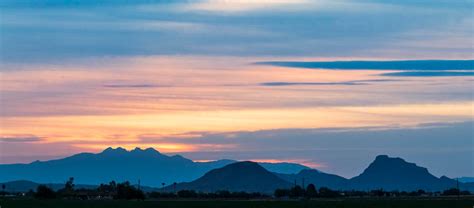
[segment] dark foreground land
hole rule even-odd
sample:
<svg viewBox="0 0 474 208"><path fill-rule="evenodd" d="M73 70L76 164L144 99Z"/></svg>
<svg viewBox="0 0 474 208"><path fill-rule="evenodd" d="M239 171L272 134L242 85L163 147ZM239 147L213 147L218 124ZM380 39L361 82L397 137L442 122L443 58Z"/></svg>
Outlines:
<svg viewBox="0 0 474 208"><path fill-rule="evenodd" d="M77 208L161 208L307 208L311 207L324 208L425 208L474 208L474 198L463 198L459 199L453 198L429 198L405 199L399 198L397 199L326 199L306 201L302 200L290 201L256 200L252 201L226 200L178 200L154 201L150 200L142 201L131 201L109 200L111 201L87 200L83 201L77 200L47 200L25 199L1 199L0 204L1 208Z"/></svg>

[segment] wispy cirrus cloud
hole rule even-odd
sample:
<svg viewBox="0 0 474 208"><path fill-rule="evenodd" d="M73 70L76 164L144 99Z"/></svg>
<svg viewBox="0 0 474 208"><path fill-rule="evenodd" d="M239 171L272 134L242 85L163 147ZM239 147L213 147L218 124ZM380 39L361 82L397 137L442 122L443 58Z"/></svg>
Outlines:
<svg viewBox="0 0 474 208"><path fill-rule="evenodd" d="M151 88L164 87L168 87L167 85L163 85L147 84L104 84L103 87L110 88Z"/></svg>
<svg viewBox="0 0 474 208"><path fill-rule="evenodd" d="M170 55L180 54L195 55L267 56L352 57L356 54L361 57L389 57L398 58L415 57L419 58L472 57L472 47L465 44L472 36L472 13L468 2L447 3L439 1L431 1L427 3L414 3L407 1L343 1L273 0L253 1L247 0L157 1L89 1L72 3L67 1L15 1L7 0L0 3L2 10L2 62L62 62L77 58L111 56ZM46 53L41 52L46 48L51 49Z"/></svg>
<svg viewBox="0 0 474 208"><path fill-rule="evenodd" d="M199 0L185 6L181 9L185 11L193 11L214 12L237 13L241 13L253 11L258 11L272 9L282 9L286 10L297 9L301 9L321 2L312 1L308 0L261 0L257 1L249 0Z"/></svg>
<svg viewBox="0 0 474 208"><path fill-rule="evenodd" d="M262 62L258 62L255 64L298 68L317 69L351 70L401 70L406 71L429 70L454 71L457 70L474 70L474 60L396 60L392 61L335 61L325 62L313 61L315 62L307 61L303 62L295 61L280 61Z"/></svg>
<svg viewBox="0 0 474 208"><path fill-rule="evenodd" d="M299 85L304 86L322 86L341 85L366 85L366 83L356 82L352 82L348 81L350 82L270 82L260 83L260 85L265 86L295 86Z"/></svg>
<svg viewBox="0 0 474 208"><path fill-rule="evenodd" d="M43 140L43 138L34 135L28 134L15 134L11 135L1 135L0 138L0 142L6 142L19 143L23 143L38 142Z"/></svg>
<svg viewBox="0 0 474 208"><path fill-rule="evenodd" d="M474 60L397 60L395 61L343 61L321 62L314 62L308 61L302 62L282 61L260 62L254 63L260 65L268 65L293 68L313 69L346 70L363 70L386 71L400 71L398 72L381 73L382 76L409 77L439 77L462 76L474 76ZM314 83L314 85L351 85L362 84L362 82L344 82L340 83ZM312 83L306 83L306 85L310 85Z"/></svg>
<svg viewBox="0 0 474 208"><path fill-rule="evenodd" d="M406 72L400 72L384 73L380 75L384 76L403 77L447 77L466 76L474 76L474 72L472 71L412 71L408 72L404 71Z"/></svg>
<svg viewBox="0 0 474 208"><path fill-rule="evenodd" d="M268 82L260 83L260 85L265 86L322 86L343 85L349 85L347 86L356 85L368 85L372 83L385 82L394 82L401 81L403 80L393 79L374 79L372 80L356 80L340 82Z"/></svg>

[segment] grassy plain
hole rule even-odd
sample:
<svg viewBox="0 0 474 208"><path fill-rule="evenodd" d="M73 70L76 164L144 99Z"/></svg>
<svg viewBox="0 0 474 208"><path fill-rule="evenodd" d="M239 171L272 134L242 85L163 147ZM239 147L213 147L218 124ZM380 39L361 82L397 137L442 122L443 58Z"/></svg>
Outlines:
<svg viewBox="0 0 474 208"><path fill-rule="evenodd" d="M48 200L18 199L0 199L0 204L1 208L90 208L308 208L312 207L321 208L426 208L474 208L474 198L463 198L459 199L453 198L408 198L386 199L332 199L284 201L272 200L150 200L140 201L92 200L80 201L82 200Z"/></svg>

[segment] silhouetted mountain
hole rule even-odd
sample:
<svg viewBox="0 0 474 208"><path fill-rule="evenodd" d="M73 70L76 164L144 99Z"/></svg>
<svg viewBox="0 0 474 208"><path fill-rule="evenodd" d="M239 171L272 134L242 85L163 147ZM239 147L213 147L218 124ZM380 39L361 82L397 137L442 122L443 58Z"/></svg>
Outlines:
<svg viewBox="0 0 474 208"><path fill-rule="evenodd" d="M169 184L175 182L182 182L191 181L203 175L210 170L224 166L236 162L232 160L223 160L207 162L194 162L179 155L169 156L160 153L152 148L142 150L138 148L128 151L122 148L107 148L103 152L95 154L91 153L82 153L61 159L46 161L38 161L28 164L6 164L0 165L0 181L28 180L40 183L62 183L70 177L74 177L77 184L94 184L107 183L112 180L119 181L129 181L135 184L139 179L143 185L161 187L161 183ZM292 169L299 171L308 167L295 164L279 163L272 164L264 163L265 167L277 172L280 170L287 172Z"/></svg>
<svg viewBox="0 0 474 208"><path fill-rule="evenodd" d="M337 190L346 190L349 180L340 176L332 174L324 173L317 170L311 169L305 169L307 170L302 170L297 174L284 174L274 173L279 177L291 183L296 183L301 186L304 181L305 186L309 184L313 184L317 187L326 187Z"/></svg>
<svg viewBox="0 0 474 208"><path fill-rule="evenodd" d="M278 177L261 166L258 163L246 161L247 162L238 162L216 169L210 171L200 178L188 183L178 183L175 188L173 185L164 188L169 191L176 189L176 191L181 190L192 190L206 192L213 192L221 190L254 192L269 193L273 193L274 190L278 188L286 188L291 187L292 184Z"/></svg>
<svg viewBox="0 0 474 208"><path fill-rule="evenodd" d="M350 188L361 190L368 190L382 188L385 190L408 190L406 191L422 189L432 191L443 190L449 188L455 187L456 181L445 176L438 178L428 172L426 168L417 166L416 164L407 162L400 158L391 158L385 155L376 156L375 162L374 160L363 173L351 179L350 180Z"/></svg>

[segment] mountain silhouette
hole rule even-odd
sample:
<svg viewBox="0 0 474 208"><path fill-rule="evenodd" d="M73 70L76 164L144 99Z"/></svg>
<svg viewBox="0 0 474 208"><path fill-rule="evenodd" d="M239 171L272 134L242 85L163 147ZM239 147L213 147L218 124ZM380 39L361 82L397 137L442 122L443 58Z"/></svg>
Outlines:
<svg viewBox="0 0 474 208"><path fill-rule="evenodd" d="M317 170L311 169L305 169L296 174L284 174L276 173L277 176L289 182L294 183L296 182L299 185L306 184L304 185L312 184L318 187L326 187L337 190L344 189L348 186L349 180L343 177L337 175L325 173Z"/></svg>
<svg viewBox="0 0 474 208"><path fill-rule="evenodd" d="M384 155L377 156L373 162L358 176L348 179L339 176L318 171L298 164L288 163L267 163L237 162L233 160L221 160L206 162L195 162L179 155L170 156L162 154L153 148L143 149L137 148L131 151L120 148L108 148L100 153L82 153L61 159L42 162L38 161L28 164L8 164L0 165L0 181L6 182L11 181L9 188L34 187L38 184L48 184L54 187L61 187L69 177L74 177L77 184L90 184L90 186L96 186L101 183L107 183L113 180L118 182L129 181L135 185L139 179L143 187L162 187L163 183L167 185L179 182L178 189L193 189L205 191L228 189L234 191L271 191L276 187L286 187L295 183L301 184L303 179L305 184L313 184L319 187L326 187L339 190L370 190L377 189L407 191L414 191L420 189L431 191L440 191L458 186L457 181L444 176L439 178L431 174L427 169L408 162L400 158L394 158ZM474 191L474 183L458 183L462 190Z"/></svg>
<svg viewBox="0 0 474 208"><path fill-rule="evenodd" d="M449 188L455 187L456 181L445 176L439 178L431 174L426 168L418 166L416 164L407 162L400 158L392 158L385 155L379 155L360 175L350 179L350 188L361 190L368 190L382 188L385 190L404 190L408 191L421 189L431 191L443 190Z"/></svg>
<svg viewBox="0 0 474 208"><path fill-rule="evenodd" d="M248 161L243 162L238 162L216 169L210 171L203 176L191 182L177 184L175 188L173 185L163 188L168 191L175 190L192 190L206 192L213 192L221 190L226 190L234 192L241 191L252 192L271 193L278 188L287 188L292 186L292 184L278 177L273 173L270 172L257 163Z"/></svg>
<svg viewBox="0 0 474 208"><path fill-rule="evenodd" d="M234 160L222 160L206 162L196 162L178 155L171 156L165 155L152 148L145 149L135 148L134 150L128 151L122 148L108 148L98 154L90 153L82 153L61 159L45 161L36 161L29 164L4 164L0 165L0 182L4 181L26 180L33 181L37 183L62 183L70 177L74 177L76 183L85 184L94 184L107 183L112 180L119 181L129 181L136 184L140 180L143 185L161 187L161 183L170 184L176 182L184 182L196 179L212 169L219 168L235 162ZM309 168L298 164L286 163L261 163L264 167L276 172L285 172L298 171Z"/></svg>

